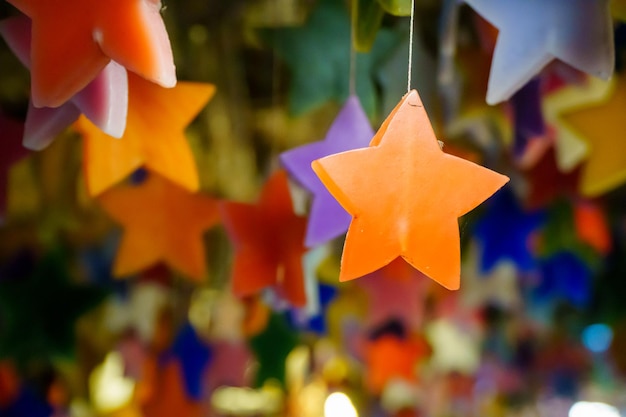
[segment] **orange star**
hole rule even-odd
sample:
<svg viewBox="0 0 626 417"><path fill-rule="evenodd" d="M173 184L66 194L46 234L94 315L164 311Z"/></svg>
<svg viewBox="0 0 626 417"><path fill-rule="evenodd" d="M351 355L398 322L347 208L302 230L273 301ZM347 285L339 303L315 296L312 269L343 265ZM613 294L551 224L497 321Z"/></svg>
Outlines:
<svg viewBox="0 0 626 417"><path fill-rule="evenodd" d="M214 93L215 87L209 84L181 82L174 88L166 89L145 80L135 75L129 74L129 105L126 129L121 139L114 138L104 133L83 115L73 126L84 136L83 165L88 191L91 196L96 196L125 178L136 169L144 165L190 191L197 191L199 187L199 179L193 154L184 133L185 128L206 104Z"/></svg>
<svg viewBox="0 0 626 417"><path fill-rule="evenodd" d="M136 395L140 403L144 416L149 417L200 417L202 414L202 407L200 403L196 402L189 398L185 390L181 367L178 361L172 360L159 370L158 360L152 356L145 361L143 368L143 379L138 384L136 390Z"/></svg>
<svg viewBox="0 0 626 417"><path fill-rule="evenodd" d="M365 361L367 365L367 384L368 388L372 393L377 394L381 393L384 389L386 384L393 378L403 379L409 381L415 381L416 377L415 367L420 359L429 354L430 348L426 341L417 339L401 340L394 336L389 335L385 335L372 342L368 343L365 354Z"/></svg>
<svg viewBox="0 0 626 417"><path fill-rule="evenodd" d="M460 250L458 218L473 209L505 184L508 178L473 163L445 153L441 150L418 94L415 90L407 94L386 120L370 143L370 147L329 156L313 162L312 167L330 192L353 217L345 242L341 265L340 281L358 278L381 268L400 256L416 268L448 289L458 289L460 282Z"/></svg>
<svg viewBox="0 0 626 417"><path fill-rule="evenodd" d="M58 107L90 83L112 59L128 69L165 87L172 87L177 83L171 46L160 12L160 0L119 0L97 1L74 0L52 1L30 0L10 0L11 3L32 19L32 37L31 94L34 105L38 107Z"/></svg>
<svg viewBox="0 0 626 417"><path fill-rule="evenodd" d="M173 268L196 280L201 280L206 273L205 254L202 236L205 231L218 223L219 219L217 201L201 194L192 194L156 174L149 174L148 178L139 186L121 185L102 194L98 200L104 209L113 219L122 224L125 230L114 265L114 276L126 276L143 270L159 261L163 261Z"/></svg>
<svg viewBox="0 0 626 417"><path fill-rule="evenodd" d="M302 307L306 302L302 261L302 256L305 252L304 242L306 219L294 214L285 171L279 171L270 177L265 185L257 206L247 204L231 202L222 203L221 210L224 226L235 248L235 256L232 275L232 285L234 294L240 298L255 294L265 287L275 285L280 294L293 305Z"/></svg>

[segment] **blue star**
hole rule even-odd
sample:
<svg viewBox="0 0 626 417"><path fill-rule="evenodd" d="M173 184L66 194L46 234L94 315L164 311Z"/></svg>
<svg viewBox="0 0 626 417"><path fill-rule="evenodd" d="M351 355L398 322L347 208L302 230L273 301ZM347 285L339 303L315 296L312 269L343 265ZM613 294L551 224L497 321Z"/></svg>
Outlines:
<svg viewBox="0 0 626 417"><path fill-rule="evenodd" d="M212 357L212 350L204 341L200 339L191 325L187 323L182 328L175 341L172 349L172 353L180 362L184 378L186 391L190 397L197 400L201 399L203 395L202 388L202 382L205 371L210 364Z"/></svg>
<svg viewBox="0 0 626 417"><path fill-rule="evenodd" d="M569 302L578 307L585 307L588 303L591 297L592 271L586 263L571 252L560 252L550 257L543 261L540 269L541 273L541 280L539 284L532 293L536 301L540 302L547 302L559 300L564 300Z"/></svg>
<svg viewBox="0 0 626 417"><path fill-rule="evenodd" d="M529 246L529 239L531 235L545 220L545 213L541 211L524 211L511 190L505 188L491 198L487 204L487 210L477 224L475 230L475 235L482 247L480 263L481 272L487 275L501 260L511 260L522 272L528 272L534 269L536 265L535 258Z"/></svg>

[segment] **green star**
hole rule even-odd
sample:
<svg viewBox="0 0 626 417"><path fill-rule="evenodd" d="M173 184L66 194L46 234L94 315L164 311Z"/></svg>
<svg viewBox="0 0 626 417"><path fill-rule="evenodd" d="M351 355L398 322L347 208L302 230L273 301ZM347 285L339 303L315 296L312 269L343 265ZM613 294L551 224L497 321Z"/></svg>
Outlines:
<svg viewBox="0 0 626 417"><path fill-rule="evenodd" d="M270 379L277 379L284 387L285 379L286 357L294 349L297 343L297 338L293 330L291 330L284 316L273 312L269 317L267 327L259 334L251 338L249 344L255 355L259 365L256 375L256 386L262 386L264 382Z"/></svg>
<svg viewBox="0 0 626 417"><path fill-rule="evenodd" d="M299 115L315 109L332 99L342 104L350 94L350 68L351 46L350 20L342 0L320 0L304 26L292 28L282 28L263 31L262 36L275 50L278 56L283 59L292 72L289 96L289 109L292 114ZM376 68L385 62L386 58L392 53L398 40L396 34L386 30L381 30L378 35L370 53L358 53L356 58L355 77L356 92L364 108L370 117L375 116L378 109L378 101L374 80Z"/></svg>
<svg viewBox="0 0 626 417"><path fill-rule="evenodd" d="M356 29L355 31L354 44L357 51L362 52L366 52L370 50L374 43L377 33L380 28L385 12L397 16L410 16L411 12L411 0L354 0L353 4L352 23Z"/></svg>
<svg viewBox="0 0 626 417"><path fill-rule="evenodd" d="M9 277L0 282L0 358L12 358L19 366L25 366L34 362L43 362L54 359L71 357L74 353L75 331L74 326L77 319L104 299L107 292L101 289L77 284L71 282L66 269L67 259L62 251L56 250L45 255L34 268L33 273L26 277Z"/></svg>

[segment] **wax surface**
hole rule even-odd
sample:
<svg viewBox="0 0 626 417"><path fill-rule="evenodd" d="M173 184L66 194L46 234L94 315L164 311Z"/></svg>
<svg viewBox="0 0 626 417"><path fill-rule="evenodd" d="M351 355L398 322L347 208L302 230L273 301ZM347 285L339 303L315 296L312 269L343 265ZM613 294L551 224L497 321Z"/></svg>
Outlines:
<svg viewBox="0 0 626 417"><path fill-rule="evenodd" d="M340 280L344 281L360 277L381 268L400 256L420 271L449 289L458 289L460 282L460 251L458 218L471 210L490 196L507 182L508 178L468 161L446 154L442 151L417 93L414 89L405 96L383 124L368 148L332 155L313 162L313 169L332 194L353 217L345 242L341 265Z"/></svg>
<svg viewBox="0 0 626 417"><path fill-rule="evenodd" d="M112 59L129 70L165 87L172 87L177 83L171 46L160 12L160 3L153 0L124 0L98 1L68 0L60 2L53 2L34 0L10 0L11 3L32 19L31 99L35 107L59 107L90 83Z"/></svg>
<svg viewBox="0 0 626 417"><path fill-rule="evenodd" d="M206 104L214 93L215 89L211 84L183 82L168 90L129 73L129 106L127 126L122 138L118 140L104 133L86 118L82 116L74 126L84 139L83 154L83 166L88 190L91 196L97 196L129 175L138 168L145 166L183 187L191 191L196 191L200 185L194 157L184 132L186 127Z"/></svg>
<svg viewBox="0 0 626 417"><path fill-rule="evenodd" d="M62 105L56 108L42 107L35 107L30 99L25 124L23 143L28 149L41 150L48 146L54 139L58 135L75 121L82 113L104 132L115 137L121 137L125 129L128 104L128 81L125 69L112 60L86 87L78 92ZM6 19L0 23L0 33L14 53L27 68L31 68L31 23L29 18L25 16L17 16Z"/></svg>
<svg viewBox="0 0 626 417"><path fill-rule="evenodd" d="M232 290L237 297L246 297L257 293L264 288L273 286L282 298L295 306L304 306L306 302L302 257L305 251L304 242L306 219L295 215L293 211L292 202L287 183L287 174L283 171L277 171L266 182L257 205L253 205L235 202L222 202L220 208L225 229L235 249L235 255L232 271Z"/></svg>
<svg viewBox="0 0 626 417"><path fill-rule="evenodd" d="M613 73L615 58L613 35L613 29L608 0L589 1L585 0L465 0L473 9L499 30L493 57L487 94L487 102L492 105L508 99L543 69L551 61L556 58L580 70L607 80Z"/></svg>
<svg viewBox="0 0 626 417"><path fill-rule="evenodd" d="M293 178L313 195L313 199L309 215L306 238L306 246L311 247L317 246L335 238L346 232L351 221L351 217L332 196L317 177L311 167L313 161L322 157L349 150L367 147L374 134L373 130L356 96L351 96L347 101L330 128L324 140L301 146L281 154L280 159L283 166Z"/></svg>
<svg viewBox="0 0 626 417"><path fill-rule="evenodd" d="M128 185L120 185L111 189L99 196L98 201L108 215L123 226L124 232L115 260L113 273L117 276L123 277L139 272L161 261L190 278L199 281L205 277L206 266L203 234L219 222L217 201L202 194L193 194L155 173L150 173L147 179L138 186Z"/></svg>

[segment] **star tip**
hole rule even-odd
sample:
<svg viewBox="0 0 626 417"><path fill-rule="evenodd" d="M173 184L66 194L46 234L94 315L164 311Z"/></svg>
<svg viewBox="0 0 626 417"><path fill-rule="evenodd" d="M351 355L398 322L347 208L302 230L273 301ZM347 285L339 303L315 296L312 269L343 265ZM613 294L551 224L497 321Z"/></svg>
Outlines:
<svg viewBox="0 0 626 417"><path fill-rule="evenodd" d="M451 291L458 291L460 288L460 277L456 277L454 281L450 283L451 282L443 283L442 281L441 285L445 288Z"/></svg>
<svg viewBox="0 0 626 417"><path fill-rule="evenodd" d="M507 96L506 94L502 94L502 92L494 92L494 89L488 87L486 97L486 102L488 105L493 106L505 101L509 99L512 94L512 93Z"/></svg>
<svg viewBox="0 0 626 417"><path fill-rule="evenodd" d="M48 143L43 143L45 142L31 137L25 136L23 139L22 143L23 147L31 151L41 151L45 149L47 147Z"/></svg>
<svg viewBox="0 0 626 417"><path fill-rule="evenodd" d="M355 276L344 272L345 271L344 269L340 269L339 280L339 282L346 282L354 280L358 278L359 278L359 276Z"/></svg>

